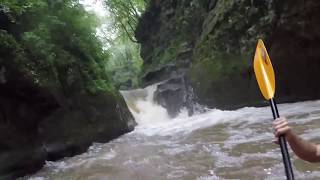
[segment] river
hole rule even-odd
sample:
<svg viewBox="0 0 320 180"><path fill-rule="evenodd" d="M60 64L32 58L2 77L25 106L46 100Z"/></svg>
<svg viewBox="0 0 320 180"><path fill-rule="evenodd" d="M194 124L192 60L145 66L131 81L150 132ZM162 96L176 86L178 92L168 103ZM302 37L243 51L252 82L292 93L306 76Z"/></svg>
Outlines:
<svg viewBox="0 0 320 180"><path fill-rule="evenodd" d="M170 179L177 180L183 179L192 180L241 179L285 179L284 172L280 150L278 145L272 143L273 136L271 124L271 111L269 107L247 107L232 111L224 111L216 109L210 109L203 113L198 113L189 117L184 109L177 118L171 119L164 108L155 104L152 99L155 86L150 86L145 89L126 92L122 92L138 124L134 131L108 143L94 143L86 153L54 162L47 162L43 169L31 176L21 178L32 180L154 180ZM320 142L320 101L309 101L300 103L279 104L280 115L286 116L296 132L306 139ZM290 150L296 179L320 179L320 164L311 164L298 159Z"/></svg>

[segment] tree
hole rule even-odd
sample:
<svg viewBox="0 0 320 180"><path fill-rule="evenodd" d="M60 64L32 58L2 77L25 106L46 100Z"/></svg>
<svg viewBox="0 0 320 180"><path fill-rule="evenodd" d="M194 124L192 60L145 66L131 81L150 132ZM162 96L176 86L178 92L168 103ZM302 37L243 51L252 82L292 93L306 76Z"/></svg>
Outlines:
<svg viewBox="0 0 320 180"><path fill-rule="evenodd" d="M119 33L123 35L124 34L133 42L137 42L134 35L135 28L137 27L139 17L145 9L146 2L143 0L105 0L107 10L112 13L112 14L114 18L114 24L117 29L118 29Z"/></svg>
<svg viewBox="0 0 320 180"><path fill-rule="evenodd" d="M61 89L66 96L76 91L80 92L85 91L92 93L112 89L105 67L107 61L110 56L103 50L101 42L96 35L96 29L99 24L97 17L93 14L86 11L78 0L29 0L25 1L15 0L4 0L0 5L3 12L12 19L10 27L1 31L0 53L1 57L8 57L3 61L8 61L12 59L14 64L32 79L41 86L56 88ZM9 44L11 44L10 50L6 50Z"/></svg>

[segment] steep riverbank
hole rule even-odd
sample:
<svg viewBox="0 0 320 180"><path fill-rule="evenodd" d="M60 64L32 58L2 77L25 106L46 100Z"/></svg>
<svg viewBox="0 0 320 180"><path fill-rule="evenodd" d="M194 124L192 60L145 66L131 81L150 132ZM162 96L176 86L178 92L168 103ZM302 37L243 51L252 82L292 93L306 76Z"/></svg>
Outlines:
<svg viewBox="0 0 320 180"><path fill-rule="evenodd" d="M264 39L276 72L277 87L276 96L279 102L289 102L320 98L320 85L316 82L320 74L320 53L318 40L320 36L319 29L320 14L318 10L320 2L315 0L307 1L261 1L241 0L237 1L209 0L201 1L185 0L159 1L155 0L150 2L146 12L142 17L136 31L136 37L142 45L141 54L144 61L142 80L145 86L158 81L179 76L185 76L186 86L192 87L198 102L211 108L216 107L226 109L232 109L249 105L256 105L261 104L261 96L254 78L252 66L253 54L258 37Z"/></svg>
<svg viewBox="0 0 320 180"><path fill-rule="evenodd" d="M108 55L103 50L101 42L96 36L96 23L95 16L89 13L76 1L62 1L56 2L42 0L44 1L4 1L0 3L0 179L13 179L38 170L44 165L46 160L55 160L85 152L93 142L106 142L118 137L134 129L135 122L122 96L112 85L105 70Z"/></svg>

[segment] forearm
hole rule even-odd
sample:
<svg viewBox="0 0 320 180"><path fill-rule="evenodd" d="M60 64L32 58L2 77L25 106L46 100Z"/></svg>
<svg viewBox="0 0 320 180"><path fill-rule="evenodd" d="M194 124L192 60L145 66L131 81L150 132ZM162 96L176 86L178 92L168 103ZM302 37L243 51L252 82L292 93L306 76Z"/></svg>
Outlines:
<svg viewBox="0 0 320 180"><path fill-rule="evenodd" d="M297 156L304 160L311 162L320 162L320 146L309 142L303 139L291 132L287 134L286 137L287 140L290 145L291 149L295 152Z"/></svg>

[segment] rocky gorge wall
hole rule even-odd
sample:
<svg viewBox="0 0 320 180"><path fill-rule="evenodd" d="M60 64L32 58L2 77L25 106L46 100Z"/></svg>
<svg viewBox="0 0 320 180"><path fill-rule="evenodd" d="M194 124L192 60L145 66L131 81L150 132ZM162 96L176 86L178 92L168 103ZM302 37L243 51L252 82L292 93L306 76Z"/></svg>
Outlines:
<svg viewBox="0 0 320 180"><path fill-rule="evenodd" d="M26 174L34 172L42 167L46 160L56 160L68 156L72 156L86 151L89 146L94 142L106 142L115 138L125 133L134 130L135 122L124 101L121 96L106 92L93 95L82 93L77 93L67 97L58 90L54 92L45 88L39 87L18 73L6 66L0 66L6 70L3 80L0 85L0 179L13 179Z"/></svg>
<svg viewBox="0 0 320 180"><path fill-rule="evenodd" d="M75 15L70 18L58 10L54 11L47 11L48 4L44 1L34 4L27 1L20 2L11 8L11 1L7 1L9 5L0 3L0 179L9 180L37 171L44 165L46 160L55 160L85 152L93 142L106 142L118 137L134 129L135 122L123 98L115 88L109 87L108 77L104 74L97 62L103 63L104 59L95 55L100 53L99 42L91 32L88 23L77 30L74 21L80 22L78 17L82 14L86 17L85 10L79 6L69 7L69 12ZM84 51L89 48L80 48L84 44L91 46L89 40L97 47L96 52L92 49ZM62 0L56 4L60 8L66 6ZM26 8L18 12L13 11L20 7ZM64 13L68 12L68 8L64 8ZM51 26L52 19L55 24ZM27 2L26 6L20 5ZM67 25L73 28L64 27Z"/></svg>
<svg viewBox="0 0 320 180"><path fill-rule="evenodd" d="M318 42L320 35L320 14L318 10L320 2L315 0L305 1L292 0L278 1L238 0L234 1L216 0L166 0L162 1L152 0L140 21L136 31L136 37L142 46L141 55L144 60L142 80L145 85L184 75L186 84L192 88L197 102L211 108L232 109L250 105L258 105L263 104L263 99L258 88L253 72L252 65L255 47L259 38L264 40L273 64L276 74L276 97L279 102L290 102L320 98L320 85L316 82L320 76L320 46Z"/></svg>

